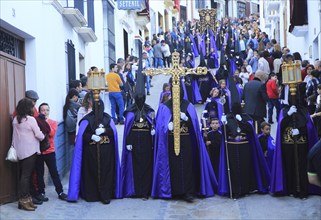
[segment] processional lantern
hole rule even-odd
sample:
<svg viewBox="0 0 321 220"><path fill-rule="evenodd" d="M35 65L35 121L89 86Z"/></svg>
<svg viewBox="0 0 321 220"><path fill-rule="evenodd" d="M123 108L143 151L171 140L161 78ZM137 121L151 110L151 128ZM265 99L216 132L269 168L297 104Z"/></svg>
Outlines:
<svg viewBox="0 0 321 220"><path fill-rule="evenodd" d="M295 96L296 94L296 89L297 91L296 85L302 82L301 73L300 63L297 60L296 62L290 61L291 62L287 63L284 62L282 66L282 83L286 85L289 85L290 89L290 92L291 96Z"/></svg>
<svg viewBox="0 0 321 220"><path fill-rule="evenodd" d="M88 89L92 91L94 95L94 100L98 102L99 100L99 95L101 90L106 90L105 83L105 73L103 69L102 68L100 72L97 67L94 70L90 69L89 70L87 74L88 78L88 83L87 81L88 87Z"/></svg>
<svg viewBox="0 0 321 220"><path fill-rule="evenodd" d="M100 118L99 113L99 105L100 107L99 97L100 91L105 90L106 90L105 83L105 73L103 69L102 68L99 72L98 68L94 68L93 71L91 68L87 73L88 80L87 83L88 89L92 91L94 99L95 111L95 126L98 127L100 123L99 118ZM97 151L96 150L97 158L97 175L98 187L99 191L101 190L100 183L100 171L101 173L100 164L100 141L96 143L96 147Z"/></svg>

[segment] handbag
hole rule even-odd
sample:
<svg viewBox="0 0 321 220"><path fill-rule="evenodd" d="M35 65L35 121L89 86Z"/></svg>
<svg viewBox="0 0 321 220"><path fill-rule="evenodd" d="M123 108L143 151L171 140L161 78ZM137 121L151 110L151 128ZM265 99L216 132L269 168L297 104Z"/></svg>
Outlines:
<svg viewBox="0 0 321 220"><path fill-rule="evenodd" d="M8 151L7 155L6 160L8 160L12 162L18 162L18 159L16 151L14 147L13 146L12 144L10 148Z"/></svg>
<svg viewBox="0 0 321 220"><path fill-rule="evenodd" d="M46 134L45 137L40 143L40 151L43 152L49 149L50 148L50 144L47 136Z"/></svg>

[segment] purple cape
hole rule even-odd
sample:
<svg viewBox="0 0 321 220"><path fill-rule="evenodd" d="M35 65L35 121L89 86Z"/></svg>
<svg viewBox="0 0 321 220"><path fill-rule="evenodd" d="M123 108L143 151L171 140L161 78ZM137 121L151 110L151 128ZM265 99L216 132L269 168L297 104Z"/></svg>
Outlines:
<svg viewBox="0 0 321 220"><path fill-rule="evenodd" d="M283 110L281 110L278 123L276 139L276 147L274 153L273 163L271 173L271 184L270 191L273 193L279 193L286 194L287 190L286 189L286 181L283 168L282 151L281 146L282 148L281 138L282 134L281 133L281 124L284 117L283 116ZM308 116L308 123L306 124L308 137L308 149L309 151L312 147L317 141L318 140L316 132L313 124L310 118L310 116ZM309 184L309 192L310 194L314 194L321 195L321 188L313 185Z"/></svg>
<svg viewBox="0 0 321 220"><path fill-rule="evenodd" d="M271 136L272 135L268 136L268 147L267 162L269 168L271 172L272 169L273 159L275 147L275 145L273 137ZM262 134L261 134L257 137L259 138L264 135Z"/></svg>
<svg viewBox="0 0 321 220"><path fill-rule="evenodd" d="M211 29L209 29L210 33L210 47L214 49L214 51L216 58L218 58L218 54L216 46L216 42L215 39L214 34Z"/></svg>
<svg viewBox="0 0 321 220"><path fill-rule="evenodd" d="M122 153L121 166L121 180L123 197L130 197L136 195L135 192L134 185L135 187L134 180L134 176L132 162L132 152L127 150L126 147L126 139L129 134L132 127L134 123L134 120L135 116L133 112L127 112L127 113L125 117L125 125L124 129ZM147 120L151 123L152 123L152 119L151 119L149 114L147 114Z"/></svg>
<svg viewBox="0 0 321 220"><path fill-rule="evenodd" d="M198 47L197 49L197 44L196 44L193 36L190 32L190 38L193 45L192 44L192 49L194 56L194 57L198 57L199 56Z"/></svg>
<svg viewBox="0 0 321 220"><path fill-rule="evenodd" d="M239 96L240 104L242 102L243 90L243 88L241 84L239 83L237 83L236 86Z"/></svg>
<svg viewBox="0 0 321 220"><path fill-rule="evenodd" d="M268 186L264 186L262 178L266 178L268 184L270 180L270 172L266 162L258 139L256 135L251 121L247 122L251 124L252 130L251 128L251 133L247 135L248 140L251 147L252 156L252 160L257 186L258 191L262 193L268 193ZM223 144L221 146L220 156L219 179L219 189L218 194L223 196L224 195L228 195L230 191L229 190L229 183L227 169L226 157L226 153L225 145ZM225 143L225 139L223 135L223 143Z"/></svg>
<svg viewBox="0 0 321 220"><path fill-rule="evenodd" d="M201 101L202 101L202 96L201 96L199 88L197 83L197 79L192 79L192 85L194 97L194 100L192 100L193 104L197 103Z"/></svg>
<svg viewBox="0 0 321 220"><path fill-rule="evenodd" d="M170 169L169 165L168 144L168 125L172 116L170 109L164 104L160 104L157 114L156 121L156 128L154 154L154 171L153 176L152 197L161 198L171 198L172 196L171 192ZM193 142L194 151L197 151L199 159L199 175L197 173L195 177L199 176L198 185L200 187L196 191L197 194L205 197L214 196L214 193L217 189L217 183L211 163L201 134L197 115L195 109L193 105L189 104L187 110L191 118L188 120L192 120L193 126L194 129L190 132Z"/></svg>
<svg viewBox="0 0 321 220"><path fill-rule="evenodd" d="M88 121L87 120L83 120L80 124L76 141L72 163L70 173L69 182L68 197L67 201L76 201L79 199L79 195L81 182L82 158L82 154L83 146L82 137L84 132L88 125ZM118 144L118 140L117 131L115 126L113 120L110 121L110 126L113 130L114 134L115 152L115 173L116 177L115 196L117 198L121 198L120 165L119 161Z"/></svg>

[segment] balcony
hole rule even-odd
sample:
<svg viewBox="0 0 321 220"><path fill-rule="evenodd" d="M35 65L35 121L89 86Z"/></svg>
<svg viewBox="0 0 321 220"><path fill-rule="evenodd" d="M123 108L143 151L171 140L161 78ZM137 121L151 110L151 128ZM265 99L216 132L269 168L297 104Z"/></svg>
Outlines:
<svg viewBox="0 0 321 220"><path fill-rule="evenodd" d="M280 1L276 0L278 1L268 1L267 9L268 11L279 10L280 5Z"/></svg>
<svg viewBox="0 0 321 220"><path fill-rule="evenodd" d="M149 4L149 0L145 0L145 7L142 11L134 13L134 18L136 23L142 27L146 26L150 21Z"/></svg>
<svg viewBox="0 0 321 220"><path fill-rule="evenodd" d="M79 28L75 28L77 33L78 33L85 42L95 42L97 39L97 37L92 29L93 28L87 27L77 27Z"/></svg>
<svg viewBox="0 0 321 220"><path fill-rule="evenodd" d="M294 26L294 28L290 31L291 33L292 34L297 37L301 37L305 36L308 32L308 25L303 25L301 26Z"/></svg>
<svg viewBox="0 0 321 220"><path fill-rule="evenodd" d="M73 27L79 27L86 26L87 24L87 22L85 18L81 12L78 9L74 8L64 8L64 9L62 13L63 15Z"/></svg>
<svg viewBox="0 0 321 220"><path fill-rule="evenodd" d="M140 15L136 15L138 14L134 15L135 19L135 21L138 25L142 26L142 27L147 25L150 21L150 19L148 16Z"/></svg>

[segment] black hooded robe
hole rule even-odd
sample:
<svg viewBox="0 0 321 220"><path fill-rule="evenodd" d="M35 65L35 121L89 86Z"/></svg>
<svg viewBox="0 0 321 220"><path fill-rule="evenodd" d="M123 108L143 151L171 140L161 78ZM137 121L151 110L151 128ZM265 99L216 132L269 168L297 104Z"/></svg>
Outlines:
<svg viewBox="0 0 321 220"><path fill-rule="evenodd" d="M115 166L115 153L114 132L112 128L110 127L111 117L107 114L103 112L103 102L100 102L99 114L100 114L99 120L99 124L102 124L106 130L105 133L101 134L102 139L100 142L100 159L97 158L97 151L96 142L90 139L95 132L95 130L99 127L95 125L95 109L81 120L88 120L89 123L84 132L82 139L83 143L82 163L83 162L81 173L82 171L81 180L81 195L85 200L89 202L96 201L106 201L110 200L114 197L115 181L116 181L115 174L116 167ZM98 164L98 161L100 161L100 176L97 168ZM98 174L100 177L100 188L98 182Z"/></svg>
<svg viewBox="0 0 321 220"><path fill-rule="evenodd" d="M153 136L151 135L151 131L154 127L153 123L153 119L151 117L151 113L155 111L150 106L145 103L145 95L141 94L139 95L135 95L135 103L128 108L124 113L126 120L125 128L124 132L123 152L122 169L131 168L133 172L134 184L134 191L136 192L131 192L129 185L127 188L125 181L123 184L124 187L123 192L125 197L131 196L140 197L147 197L151 194L152 181L153 159ZM125 147L127 145L132 145L131 158L133 164L124 164L124 160L128 159L129 153ZM130 175L130 173L122 170L123 175ZM130 161L126 161L127 163Z"/></svg>

